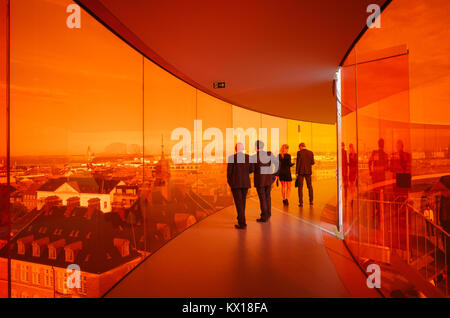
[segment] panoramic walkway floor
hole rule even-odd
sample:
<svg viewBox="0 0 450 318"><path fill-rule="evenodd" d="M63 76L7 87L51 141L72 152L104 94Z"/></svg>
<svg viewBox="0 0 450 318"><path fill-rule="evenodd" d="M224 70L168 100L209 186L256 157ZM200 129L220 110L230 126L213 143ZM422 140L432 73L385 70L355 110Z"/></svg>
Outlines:
<svg viewBox="0 0 450 318"><path fill-rule="evenodd" d="M172 240L130 273L109 292L105 297L257 297L377 297L378 293L365 287L365 277L345 249L341 241L299 218L283 212L275 207L270 222L261 225L255 221L259 214L258 201L254 199L249 199L247 209L247 230L236 230L233 226L235 222L235 213L234 206L224 209L196 224Z"/></svg>

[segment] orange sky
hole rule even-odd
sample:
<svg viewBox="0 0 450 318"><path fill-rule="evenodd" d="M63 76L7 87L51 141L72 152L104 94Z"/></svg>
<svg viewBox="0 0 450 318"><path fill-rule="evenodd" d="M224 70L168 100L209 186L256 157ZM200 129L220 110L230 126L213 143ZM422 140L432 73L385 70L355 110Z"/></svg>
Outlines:
<svg viewBox="0 0 450 318"><path fill-rule="evenodd" d="M83 11L81 29L70 29L66 27L66 7L71 1L16 0L11 2L11 133L12 155L35 154L68 154L85 153L89 144L98 151L102 151L106 145L113 142L136 143L140 144L142 127L142 96L141 91L142 79L142 59L140 55L123 43Z"/></svg>
<svg viewBox="0 0 450 318"><path fill-rule="evenodd" d="M11 146L11 155L64 155L85 154L89 145L94 153L102 153L109 144L118 143L142 145L142 127L145 126L145 154L156 154L160 152L161 135L163 135L167 154L175 142L170 140L170 132L179 126L193 129L194 119L203 119L203 129L210 127L220 127L224 134L227 127L280 128L280 145L288 142L288 120L243 110L200 92L166 72L148 60L143 63L142 56L119 39L86 13L81 14L81 29L69 29L66 25L66 7L72 1L60 0L16 0L11 2ZM321 145L320 151L335 151L334 125L325 125L330 133L326 135L318 133L316 145ZM142 118L142 83L143 69L145 73L144 95L145 103L144 124ZM297 145L298 134L295 130L289 141Z"/></svg>

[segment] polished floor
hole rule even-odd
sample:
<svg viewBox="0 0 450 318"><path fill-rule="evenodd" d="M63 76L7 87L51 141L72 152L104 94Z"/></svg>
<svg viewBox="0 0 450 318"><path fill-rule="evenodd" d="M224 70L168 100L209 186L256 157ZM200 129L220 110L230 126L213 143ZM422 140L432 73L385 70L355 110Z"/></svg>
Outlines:
<svg viewBox="0 0 450 318"><path fill-rule="evenodd" d="M281 187L280 183L278 187L274 184L272 194L272 205L280 210L318 225L331 231L335 230L337 222L336 199L337 194L336 191L336 179L334 178L316 180L318 179L313 178L314 198L314 205L311 206L307 203L309 202L308 191L305 184L303 188L304 203L303 207L298 207L298 189L294 187L294 181L291 185L291 191L289 197L289 206L284 206L282 202Z"/></svg>
<svg viewBox="0 0 450 318"><path fill-rule="evenodd" d="M349 255L342 242L310 222L286 212L274 206L270 222L261 225L255 221L259 214L259 205L257 200L249 199L247 205L247 230L234 230L235 216L234 206L224 209L196 224L172 240L130 273L111 290L105 297L281 297L377 297L378 293L366 287L364 275Z"/></svg>

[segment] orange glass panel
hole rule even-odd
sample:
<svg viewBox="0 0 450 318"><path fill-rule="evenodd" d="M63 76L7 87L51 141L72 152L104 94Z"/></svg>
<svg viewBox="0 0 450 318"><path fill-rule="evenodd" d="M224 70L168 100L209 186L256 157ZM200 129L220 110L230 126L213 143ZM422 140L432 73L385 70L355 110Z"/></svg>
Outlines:
<svg viewBox="0 0 450 318"><path fill-rule="evenodd" d="M235 106L234 105L232 109L233 123L233 128L241 128L245 131L249 129L255 132L258 137L258 131L261 126L262 122L262 114L249 110ZM246 152L252 154L255 152L253 143L250 144L250 138L246 137L245 144L245 148Z"/></svg>
<svg viewBox="0 0 450 318"><path fill-rule="evenodd" d="M267 149L275 153L279 153L280 147L284 144L288 144L287 131L287 119L285 119L273 116L262 114L261 121L261 127L267 129ZM274 142L272 142L271 128L278 129L278 139L274 137Z"/></svg>
<svg viewBox="0 0 450 318"><path fill-rule="evenodd" d="M11 9L12 19L11 107L12 179L15 190L11 198L12 237L11 242L11 297L100 297L141 260L145 254L136 236L143 231L136 212L125 209L136 202L138 188L142 183L142 57L86 13L80 10L81 28L68 28L66 8L72 1L32 1L13 1ZM70 264L75 270L72 284L67 279L67 269Z"/></svg>
<svg viewBox="0 0 450 318"><path fill-rule="evenodd" d="M358 151L356 111L356 69L355 50L353 50L347 59L347 63L341 68L341 105L342 109L341 126L341 144L339 148L341 152L341 169L343 192L343 226L344 236L348 245L355 255L359 256L359 224L357 198L357 194L358 180L357 176L358 170L358 159L357 155Z"/></svg>
<svg viewBox="0 0 450 318"><path fill-rule="evenodd" d="M227 167L226 160L226 132L227 128L232 128L232 105L224 102L216 98L197 90L196 120L201 120L203 133L202 151L204 152L202 164L197 175L197 193L200 199L207 203L204 205L210 207L207 211L216 211L233 204L233 200L230 189L223 180L226 180L226 171ZM199 213L198 218L206 217L208 212ZM222 160L222 162L217 161Z"/></svg>
<svg viewBox="0 0 450 318"><path fill-rule="evenodd" d="M434 287L434 295L449 296L448 266L450 262L448 213L450 164L450 119L447 115L450 96L449 64L450 44L444 40L450 37L450 25L444 14L450 9L450 2L442 0L419 1L396 0L389 4L381 18L381 28L368 29L356 45L341 70L342 82L342 139L346 148L350 143L356 143L356 191L347 191L347 203L344 207L344 230L348 245L361 263L370 258L396 279L382 289L383 293L414 293L418 297L419 291L412 281L408 291L397 282L410 279L405 273L394 270L395 265L389 257L394 252ZM347 148L347 166L339 167L348 174L343 181L350 186L351 165ZM426 256L427 262L421 262Z"/></svg>
<svg viewBox="0 0 450 318"><path fill-rule="evenodd" d="M0 3L0 298L8 297L10 282L9 268L10 264L10 259L8 254L8 250L10 225L10 211L9 207L10 193L8 170L9 148L8 150L9 126L8 118L9 96L9 1L1 0Z"/></svg>

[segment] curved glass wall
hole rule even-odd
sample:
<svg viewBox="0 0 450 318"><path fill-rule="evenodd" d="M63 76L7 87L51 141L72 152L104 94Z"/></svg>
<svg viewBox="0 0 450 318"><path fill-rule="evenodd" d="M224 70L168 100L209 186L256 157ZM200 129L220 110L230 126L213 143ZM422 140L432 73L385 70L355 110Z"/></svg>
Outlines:
<svg viewBox="0 0 450 318"><path fill-rule="evenodd" d="M8 139L9 125L8 121L9 95L8 97L9 89L9 43L8 39L9 35L9 9L6 2L0 2L0 250L4 249L9 243L10 222L9 217L9 205L10 187L8 165L9 152ZM0 258L0 298L8 297L9 286L8 281L10 265L10 261L9 257Z"/></svg>
<svg viewBox="0 0 450 318"><path fill-rule="evenodd" d="M298 143L304 141L316 154L315 178L335 183L335 126L294 121L267 115L234 106L198 90L165 71L127 45L71 1L11 0L11 115L11 128L7 130L6 87L2 85L0 148L1 217L0 230L0 297L32 297L100 297L132 269L172 238L209 215L234 203L226 181L226 165L227 145L231 144L231 152L237 139L234 135L227 141L227 128L254 129L261 139L260 128L267 128L266 145L277 154L282 144L288 144L295 160ZM2 18L2 66L8 65L5 53L7 40ZM323 204L335 201L336 196L334 192L317 196ZM253 153L253 142L246 138L246 152ZM326 222L335 223L335 207ZM7 140L11 143L11 154L7 155ZM8 170L11 176L10 189L7 180ZM2 69L2 84L7 80ZM11 158L9 171L6 158ZM282 200L279 188L275 192Z"/></svg>
<svg viewBox="0 0 450 318"><path fill-rule="evenodd" d="M343 216L343 230L347 244L356 257L364 266L374 262L380 265L385 279L383 289L388 295L399 297L421 296L426 292L420 287L423 280L435 287L433 295L448 295L449 231L449 218L450 132L450 118L447 111L450 100L450 45L447 40L450 35L450 24L445 14L450 10L450 2L442 0L418 1L394 0L381 14L381 28L369 28L355 46L341 68L341 160ZM418 281L404 266L421 275Z"/></svg>

